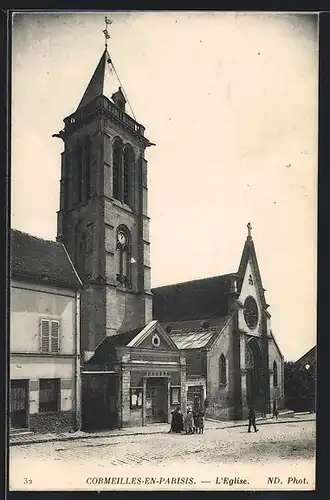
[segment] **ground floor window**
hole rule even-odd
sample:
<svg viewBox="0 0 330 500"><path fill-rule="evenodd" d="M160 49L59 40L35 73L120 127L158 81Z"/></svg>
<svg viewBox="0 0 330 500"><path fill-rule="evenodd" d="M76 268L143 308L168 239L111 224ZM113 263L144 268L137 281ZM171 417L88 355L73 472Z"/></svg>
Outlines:
<svg viewBox="0 0 330 500"><path fill-rule="evenodd" d="M142 408L143 398L143 388L135 388L130 390L130 405L131 409L133 409Z"/></svg>
<svg viewBox="0 0 330 500"><path fill-rule="evenodd" d="M181 404L180 403L180 387L171 387L171 405Z"/></svg>
<svg viewBox="0 0 330 500"><path fill-rule="evenodd" d="M52 379L39 379L39 412L43 413L50 412L56 412L60 411L60 379L56 378Z"/></svg>

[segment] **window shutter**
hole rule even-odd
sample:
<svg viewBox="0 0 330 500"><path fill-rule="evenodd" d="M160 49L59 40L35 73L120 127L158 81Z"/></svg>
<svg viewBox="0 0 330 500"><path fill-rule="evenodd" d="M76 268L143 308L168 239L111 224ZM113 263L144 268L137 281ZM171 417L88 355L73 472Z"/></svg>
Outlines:
<svg viewBox="0 0 330 500"><path fill-rule="evenodd" d="M51 352L59 352L59 321L51 321Z"/></svg>
<svg viewBox="0 0 330 500"><path fill-rule="evenodd" d="M41 320L40 331L40 344L41 352L49 352L49 344L50 324L49 320Z"/></svg>

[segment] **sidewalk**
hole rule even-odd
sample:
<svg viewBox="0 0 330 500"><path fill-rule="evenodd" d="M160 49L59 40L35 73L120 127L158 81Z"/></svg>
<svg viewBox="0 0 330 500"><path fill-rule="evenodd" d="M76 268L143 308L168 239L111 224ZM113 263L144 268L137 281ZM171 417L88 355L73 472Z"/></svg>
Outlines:
<svg viewBox="0 0 330 500"><path fill-rule="evenodd" d="M150 434L164 434L168 432L169 428L169 424L155 424L143 427L135 427L95 432L86 432L82 431L61 433L57 434L41 434L10 436L9 443L11 446L37 443L74 440L81 439L92 439L139 435ZM316 414L296 414L293 416L280 416L278 420L272 419L270 415L265 418L257 418L258 425L263 425L287 423L297 423L307 421L316 421ZM217 429L224 429L238 427L244 427L248 425L248 420L232 421L219 421L206 419L205 424L205 432Z"/></svg>

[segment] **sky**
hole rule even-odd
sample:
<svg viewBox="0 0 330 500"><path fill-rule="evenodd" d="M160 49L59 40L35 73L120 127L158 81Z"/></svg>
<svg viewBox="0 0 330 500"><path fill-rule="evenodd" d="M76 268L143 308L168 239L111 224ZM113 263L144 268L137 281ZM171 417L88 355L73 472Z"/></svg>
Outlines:
<svg viewBox="0 0 330 500"><path fill-rule="evenodd" d="M237 271L247 232L246 224L250 222L275 337L286 360L296 360L316 343L317 166L318 78L318 47L317 16L311 15L222 12L130 12L101 13L14 14L12 52L12 92L11 227L47 239L56 238L56 213L59 207L60 155L63 149L62 141L51 136L63 128L63 119L75 111L104 49L104 14L112 20L108 48L137 120L146 127L146 135L156 146L147 148L152 278L152 287Z"/></svg>

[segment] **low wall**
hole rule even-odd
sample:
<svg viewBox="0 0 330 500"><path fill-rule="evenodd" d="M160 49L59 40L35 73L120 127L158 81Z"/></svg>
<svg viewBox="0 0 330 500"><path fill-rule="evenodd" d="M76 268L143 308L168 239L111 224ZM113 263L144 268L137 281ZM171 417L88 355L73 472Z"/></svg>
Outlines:
<svg viewBox="0 0 330 500"><path fill-rule="evenodd" d="M29 416L29 429L35 433L64 432L73 429L74 425L73 413L70 410L65 412L49 413L36 413Z"/></svg>

